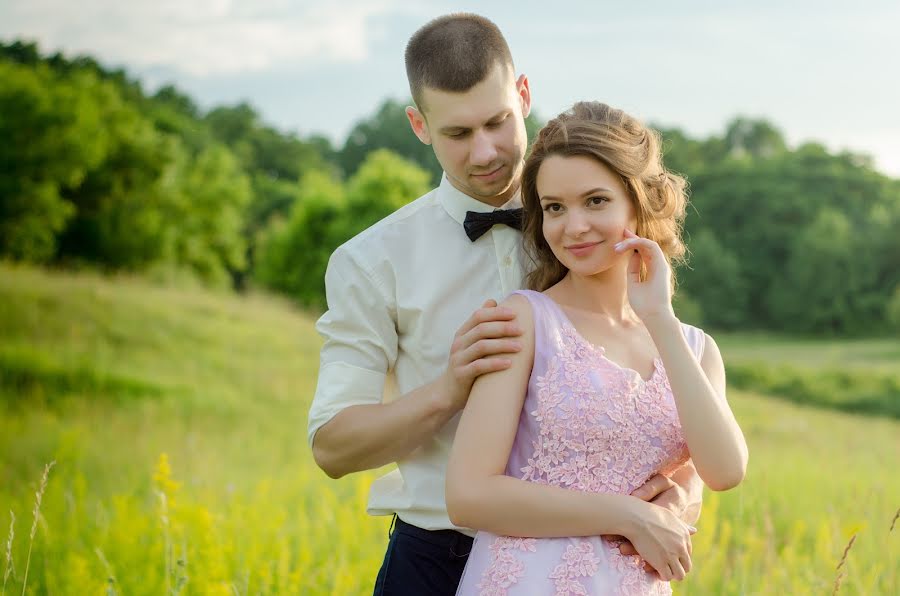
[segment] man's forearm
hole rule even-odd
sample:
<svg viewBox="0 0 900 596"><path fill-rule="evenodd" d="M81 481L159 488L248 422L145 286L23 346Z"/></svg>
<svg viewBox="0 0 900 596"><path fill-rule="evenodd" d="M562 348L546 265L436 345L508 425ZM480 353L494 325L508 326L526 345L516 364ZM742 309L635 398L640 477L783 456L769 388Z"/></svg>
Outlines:
<svg viewBox="0 0 900 596"><path fill-rule="evenodd" d="M317 431L313 444L313 454L318 465L332 478L339 478L349 473L376 468L402 459L434 436L458 411L449 395L449 386L443 377L408 393L389 403L357 405L344 409Z"/></svg>
<svg viewBox="0 0 900 596"><path fill-rule="evenodd" d="M697 472L691 460L688 461L671 475L671 480L677 484L683 489L684 493L685 502L681 512L678 516L685 522L694 526L699 519L702 506L702 500L704 483Z"/></svg>

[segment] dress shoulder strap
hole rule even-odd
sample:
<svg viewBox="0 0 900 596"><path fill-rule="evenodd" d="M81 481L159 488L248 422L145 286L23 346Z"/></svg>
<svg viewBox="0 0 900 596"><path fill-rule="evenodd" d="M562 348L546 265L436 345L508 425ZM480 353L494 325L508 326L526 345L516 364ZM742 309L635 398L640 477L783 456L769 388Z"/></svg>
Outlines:
<svg viewBox="0 0 900 596"><path fill-rule="evenodd" d="M543 293L532 290L517 290L512 293L525 296L529 301L532 307L535 329L535 341L543 345L556 344L561 340L560 332L569 322L567 317L559 305ZM681 323L682 331L691 349L698 361L702 359L705 345L706 334L702 329L685 323Z"/></svg>
<svg viewBox="0 0 900 596"><path fill-rule="evenodd" d="M694 326L685 323L681 323L682 331L688 343L695 355L698 361L702 360L705 344L706 333L703 330Z"/></svg>
<svg viewBox="0 0 900 596"><path fill-rule="evenodd" d="M532 290L516 290L512 294L519 294L527 298L532 308L535 332L535 341L538 346L558 346L561 338L560 331L566 321L565 315L554 301L542 293Z"/></svg>

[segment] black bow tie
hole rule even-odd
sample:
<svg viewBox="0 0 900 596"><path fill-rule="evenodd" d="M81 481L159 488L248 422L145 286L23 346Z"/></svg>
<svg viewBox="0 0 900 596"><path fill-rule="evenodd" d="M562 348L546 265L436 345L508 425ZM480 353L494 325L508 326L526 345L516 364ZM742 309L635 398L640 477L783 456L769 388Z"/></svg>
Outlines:
<svg viewBox="0 0 900 596"><path fill-rule="evenodd" d="M467 235L471 241L475 241L494 225L499 224L503 224L521 231L523 228L523 209L521 208L501 210L496 208L493 212L488 212L484 213L480 212L467 211L464 223L464 228Z"/></svg>

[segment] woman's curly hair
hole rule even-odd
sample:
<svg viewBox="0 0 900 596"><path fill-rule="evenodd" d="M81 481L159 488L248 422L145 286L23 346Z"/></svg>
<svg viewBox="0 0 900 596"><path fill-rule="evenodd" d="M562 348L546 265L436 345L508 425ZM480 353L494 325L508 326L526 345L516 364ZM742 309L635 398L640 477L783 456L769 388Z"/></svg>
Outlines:
<svg viewBox="0 0 900 596"><path fill-rule="evenodd" d="M522 181L522 198L525 216L524 229L525 247L533 268L526 278L526 288L542 291L554 285L566 275L568 269L558 261L543 236L542 227L543 214L536 184L538 170L548 156L587 156L602 162L620 175L632 201L637 222L635 233L659 244L670 263L682 260L686 250L680 235L687 202L686 181L682 177L669 171L663 166L659 134L624 112L599 102L579 102L546 124L539 133L525 164Z"/></svg>

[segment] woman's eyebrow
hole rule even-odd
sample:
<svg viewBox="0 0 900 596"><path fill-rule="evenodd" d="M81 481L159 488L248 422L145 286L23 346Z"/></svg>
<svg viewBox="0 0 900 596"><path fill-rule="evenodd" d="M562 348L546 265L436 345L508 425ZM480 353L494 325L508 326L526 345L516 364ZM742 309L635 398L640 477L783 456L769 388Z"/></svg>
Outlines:
<svg viewBox="0 0 900 596"><path fill-rule="evenodd" d="M593 194L600 192L613 192L609 189L604 187L598 187L586 191L581 194L580 197L586 197ZM548 200L561 201L562 199L554 196L546 195L548 196L543 196L538 200L543 201Z"/></svg>

